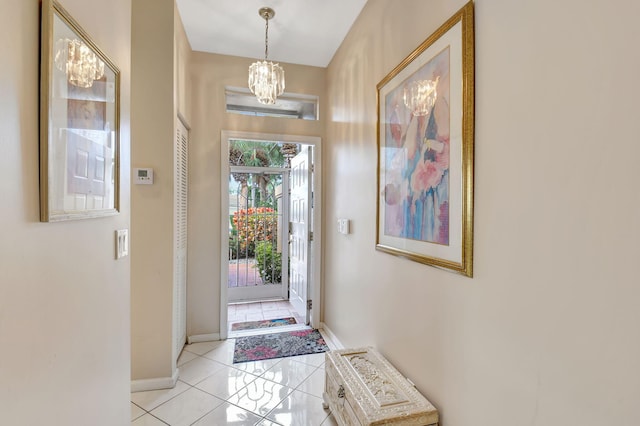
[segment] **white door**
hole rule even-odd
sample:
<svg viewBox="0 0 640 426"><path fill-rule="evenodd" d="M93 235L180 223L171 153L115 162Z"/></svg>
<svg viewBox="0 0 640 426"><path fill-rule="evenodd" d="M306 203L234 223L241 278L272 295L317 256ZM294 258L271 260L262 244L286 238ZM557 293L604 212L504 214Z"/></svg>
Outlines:
<svg viewBox="0 0 640 426"><path fill-rule="evenodd" d="M186 292L187 270L187 214L188 192L188 131L182 122L178 118L174 158L174 247L174 346L174 357L176 361L186 341Z"/></svg>
<svg viewBox="0 0 640 426"><path fill-rule="evenodd" d="M309 258L311 235L311 192L312 152L311 147L303 146L300 153L291 160L291 172L290 183L291 187L290 214L291 231L290 240L290 275L289 280L290 284L289 293L290 301L297 311L298 315L305 318L305 323L309 324L309 312L307 308L310 264Z"/></svg>

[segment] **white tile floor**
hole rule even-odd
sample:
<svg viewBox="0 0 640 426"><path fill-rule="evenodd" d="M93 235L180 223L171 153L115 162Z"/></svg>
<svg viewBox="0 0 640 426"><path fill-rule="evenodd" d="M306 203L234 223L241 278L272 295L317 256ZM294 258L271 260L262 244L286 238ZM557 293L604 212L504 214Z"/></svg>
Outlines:
<svg viewBox="0 0 640 426"><path fill-rule="evenodd" d="M179 379L174 389L131 393L131 424L138 426L184 426L188 425L207 426L220 425L299 426L335 426L336 422L330 412L322 408L322 394L324 387L324 353L236 364L232 362L235 339L229 339L225 341L198 343L186 345L178 361Z"/></svg>
<svg viewBox="0 0 640 426"><path fill-rule="evenodd" d="M250 321L257 321L291 317L295 317L297 324L305 324L305 318L298 313L292 303L287 300L268 301L232 304L228 305L228 314L229 332L234 323Z"/></svg>

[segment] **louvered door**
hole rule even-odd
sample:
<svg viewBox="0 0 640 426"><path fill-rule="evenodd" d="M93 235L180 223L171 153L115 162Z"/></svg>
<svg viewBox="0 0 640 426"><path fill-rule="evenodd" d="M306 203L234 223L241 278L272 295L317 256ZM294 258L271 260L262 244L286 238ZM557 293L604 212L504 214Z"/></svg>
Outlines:
<svg viewBox="0 0 640 426"><path fill-rule="evenodd" d="M186 341L186 294L187 272L187 217L188 195L188 131L182 122L178 118L177 125L174 159L175 168L174 175L174 299L174 318L175 358L177 359Z"/></svg>

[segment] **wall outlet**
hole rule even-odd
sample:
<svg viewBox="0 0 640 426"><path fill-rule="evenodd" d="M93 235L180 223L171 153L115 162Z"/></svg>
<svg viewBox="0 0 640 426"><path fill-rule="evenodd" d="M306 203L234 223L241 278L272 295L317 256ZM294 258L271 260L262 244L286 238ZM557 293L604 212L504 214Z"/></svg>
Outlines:
<svg viewBox="0 0 640 426"><path fill-rule="evenodd" d="M115 230L116 238L116 259L119 259L128 256L128 248L129 244L128 229L121 230Z"/></svg>

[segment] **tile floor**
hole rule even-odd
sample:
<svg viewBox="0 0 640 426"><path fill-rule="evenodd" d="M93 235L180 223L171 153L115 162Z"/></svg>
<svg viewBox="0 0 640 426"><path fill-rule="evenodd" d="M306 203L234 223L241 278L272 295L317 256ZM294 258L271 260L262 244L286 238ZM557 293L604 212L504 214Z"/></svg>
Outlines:
<svg viewBox="0 0 640 426"><path fill-rule="evenodd" d="M234 323L249 321L254 321L292 317L296 318L297 324L305 324L305 319L298 314L292 304L287 300L269 301L250 303L238 304L232 304L228 305L228 318L229 330L231 330L231 325Z"/></svg>
<svg viewBox="0 0 640 426"><path fill-rule="evenodd" d="M235 339L229 339L225 341L198 343L186 345L178 361L179 379L174 389L131 393L131 424L137 426L181 426L194 425L201 426L226 425L287 426L291 425L310 426L335 426L336 422L330 412L322 408L322 394L324 386L324 353L236 364L232 362Z"/></svg>

